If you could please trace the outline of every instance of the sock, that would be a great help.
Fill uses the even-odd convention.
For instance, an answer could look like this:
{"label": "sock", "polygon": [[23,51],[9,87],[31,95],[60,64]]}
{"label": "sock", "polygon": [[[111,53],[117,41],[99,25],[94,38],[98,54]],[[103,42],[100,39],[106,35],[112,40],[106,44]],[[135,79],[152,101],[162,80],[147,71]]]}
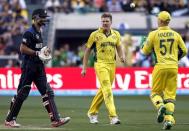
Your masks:
{"label": "sock", "polygon": [[49,115],[51,122],[54,121],[59,121],[60,117],[58,112],[57,109],[56,105],[55,104],[53,99],[49,99],[48,95],[46,94],[42,96],[43,104],[47,111]]}

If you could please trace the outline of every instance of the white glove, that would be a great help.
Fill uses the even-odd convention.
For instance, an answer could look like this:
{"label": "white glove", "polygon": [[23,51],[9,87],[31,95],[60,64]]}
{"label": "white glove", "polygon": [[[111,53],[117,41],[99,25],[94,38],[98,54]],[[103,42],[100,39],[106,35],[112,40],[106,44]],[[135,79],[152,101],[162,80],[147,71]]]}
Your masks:
{"label": "white glove", "polygon": [[51,53],[51,49],[48,47],[47,46],[43,47],[39,52],[38,55],[40,60],[44,62],[45,63],[46,63],[52,59]]}

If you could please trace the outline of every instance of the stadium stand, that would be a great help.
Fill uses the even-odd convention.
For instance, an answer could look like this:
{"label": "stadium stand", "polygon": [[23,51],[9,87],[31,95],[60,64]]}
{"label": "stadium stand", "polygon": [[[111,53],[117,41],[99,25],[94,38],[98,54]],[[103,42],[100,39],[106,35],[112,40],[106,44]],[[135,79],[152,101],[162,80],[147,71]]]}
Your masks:
{"label": "stadium stand", "polygon": [[[98,27],[99,23],[98,19],[100,15],[100,13],[109,11],[113,14],[114,20],[113,28],[117,29],[121,34],[123,39],[123,43],[126,49],[130,54],[128,64],[119,66],[146,66],[148,67],[153,65],[153,58],[149,57],[142,61],[139,60],[139,55],[138,51],[140,46],[140,42],[143,36],[146,36],[148,32],[156,27],[156,18],[155,16],[159,11],[166,10],[171,13],[174,20],[171,24],[171,27],[181,33],[189,49],[189,25],[189,4],[188,0],[133,0],[136,5],[135,9],[130,7],[131,0],[40,0],[42,1],[34,0],[0,0],[0,67],[18,67],[20,62],[18,58],[19,54],[19,45],[21,41],[22,32],[32,23],[28,23],[31,14],[30,12],[34,9],[43,7],[47,9],[51,15],[51,21],[49,26],[44,28],[45,43],[53,49],[54,57],[51,64],[47,66],[81,66],[81,62],[83,55],[83,46],[85,43],[90,32],[94,30]],[[180,66],[188,66],[187,62],[189,59],[189,55],[181,60]],[[94,61],[92,55],[89,63],[92,67]],[[130,39],[130,44],[128,45],[127,39]]]}

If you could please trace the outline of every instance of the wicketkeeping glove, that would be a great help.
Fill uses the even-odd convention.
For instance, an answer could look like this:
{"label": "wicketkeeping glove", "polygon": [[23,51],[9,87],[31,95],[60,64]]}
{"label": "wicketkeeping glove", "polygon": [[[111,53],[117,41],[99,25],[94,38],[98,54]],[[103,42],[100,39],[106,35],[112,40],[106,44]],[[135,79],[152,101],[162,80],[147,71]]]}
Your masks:
{"label": "wicketkeeping glove", "polygon": [[45,63],[46,63],[52,59],[51,53],[51,49],[48,47],[46,46],[42,48],[38,53],[39,59]]}

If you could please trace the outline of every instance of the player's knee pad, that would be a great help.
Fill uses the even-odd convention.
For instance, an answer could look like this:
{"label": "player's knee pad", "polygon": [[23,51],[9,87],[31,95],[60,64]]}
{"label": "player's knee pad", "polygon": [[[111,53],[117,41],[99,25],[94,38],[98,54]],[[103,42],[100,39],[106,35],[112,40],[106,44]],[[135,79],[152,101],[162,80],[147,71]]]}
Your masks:
{"label": "player's knee pad", "polygon": [[14,97],[12,97],[10,105],[10,109],[11,109],[15,101],[17,96],[15,94]]}
{"label": "player's knee pad", "polygon": [[151,93],[150,96],[151,99],[157,96],[159,94],[155,93]]}
{"label": "player's knee pad", "polygon": [[32,86],[26,85],[20,89],[17,94],[17,99],[21,99],[19,100],[23,101],[28,97],[31,87]]}
{"label": "player's knee pad", "polygon": [[44,106],[47,110],[51,118],[51,120],[52,120],[55,121],[53,120],[58,121],[59,119],[59,113],[58,113],[56,105],[53,98],[54,98],[54,93],[52,89],[51,89],[49,84],[48,83],[48,87],[45,95],[42,96],[43,104]]}
{"label": "player's knee pad", "polygon": [[172,103],[167,103],[166,105],[165,103],[166,111],[167,112],[169,112],[167,113],[171,115],[171,113],[174,113],[175,105]]}
{"label": "player's knee pad", "polygon": [[14,103],[17,96],[15,94],[13,98],[12,96],[11,103]]}
{"label": "player's knee pad", "polygon": [[47,94],[49,98],[54,98],[54,92],[50,86],[48,82],[47,84],[47,88],[46,93]]}
{"label": "player's knee pad", "polygon": [[166,99],[168,100],[164,100],[165,105],[166,109],[166,114],[169,115],[173,115],[175,107],[175,100],[171,99]]}
{"label": "player's knee pad", "polygon": [[48,104],[49,104],[49,100],[53,99],[54,97],[54,92],[51,88],[49,84],[47,83],[46,93],[42,96],[42,98],[44,106]]}
{"label": "player's knee pad", "polygon": [[156,93],[152,93],[150,96],[151,100],[154,105],[162,105],[164,103],[162,97]]}

